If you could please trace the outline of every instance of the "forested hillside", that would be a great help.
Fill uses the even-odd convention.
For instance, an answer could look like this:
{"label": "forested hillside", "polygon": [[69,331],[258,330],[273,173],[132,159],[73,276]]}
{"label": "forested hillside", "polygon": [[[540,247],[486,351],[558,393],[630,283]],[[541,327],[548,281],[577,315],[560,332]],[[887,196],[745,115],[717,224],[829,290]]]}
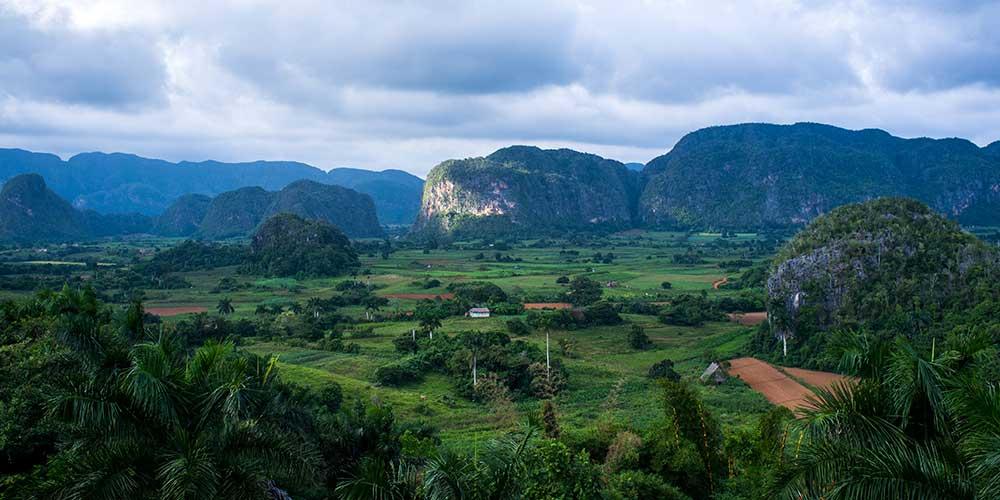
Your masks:
{"label": "forested hillside", "polygon": [[292,213],[307,219],[322,220],[332,224],[352,237],[377,237],[383,235],[371,197],[346,188],[304,180],[295,182],[276,192],[268,192],[259,187],[245,188],[220,194],[210,202],[203,218],[197,226],[197,231],[186,235],[196,234],[201,237],[213,239],[248,235],[268,217],[281,213]]}
{"label": "forested hillside", "polygon": [[[840,331],[864,331],[883,340],[902,334],[920,345],[942,342],[955,331],[1000,331],[1000,252],[960,229],[958,225],[912,199],[885,198],[838,208],[814,221],[785,245],[778,255],[767,282],[769,326],[760,331],[757,348],[773,359],[811,366],[830,368],[838,361],[830,352]],[[788,356],[782,356],[782,341],[788,339]]]}
{"label": "forested hillside", "polygon": [[800,225],[841,205],[884,196],[908,196],[922,201],[935,210],[964,224],[1000,224],[1000,158],[964,139],[902,139],[876,129],[853,131],[821,124],[801,123],[793,125],[749,124],[705,128],[684,136],[670,152],[649,162],[643,171],[646,181],[640,205],[641,219],[646,225],[706,228],[741,228]]}

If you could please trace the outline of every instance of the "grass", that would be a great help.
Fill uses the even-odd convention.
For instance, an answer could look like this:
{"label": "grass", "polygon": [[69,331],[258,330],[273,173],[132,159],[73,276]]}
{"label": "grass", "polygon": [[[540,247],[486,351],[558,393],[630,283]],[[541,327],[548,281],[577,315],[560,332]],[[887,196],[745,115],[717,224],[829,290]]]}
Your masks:
{"label": "grass", "polygon": [[[672,294],[690,292],[719,296],[736,292],[712,289],[712,282],[723,277],[737,277],[719,267],[718,261],[744,257],[743,244],[756,240],[757,234],[741,234],[719,247],[719,235],[631,231],[604,238],[601,246],[569,245],[557,248],[530,248],[530,242],[511,250],[468,248],[394,251],[387,260],[375,255],[362,256],[363,267],[371,273],[357,277],[377,287],[376,294],[445,293],[447,284],[465,281],[489,281],[530,301],[550,301],[566,290],[555,281],[560,277],[583,275],[612,286],[604,289],[605,297],[615,300],[667,301]],[[651,364],[670,358],[684,378],[698,378],[711,357],[739,356],[751,330],[729,322],[709,323],[700,327],[664,326],[653,316],[624,315],[627,322],[642,325],[655,347],[637,352],[627,345],[628,325],[553,332],[551,341],[553,355],[562,361],[568,372],[568,388],[556,398],[562,428],[569,430],[591,427],[599,418],[617,419],[638,428],[659,425],[662,411],[658,385],[645,376]],[[377,399],[391,404],[402,421],[424,420],[437,426],[445,443],[460,444],[490,436],[517,423],[497,419],[489,407],[456,396],[451,379],[439,374],[429,374],[422,382],[398,388],[380,387],[372,382],[375,369],[398,358],[391,339],[417,326],[413,320],[362,324],[358,328],[372,328],[374,336],[349,340],[361,346],[358,354],[335,353],[248,339],[245,349],[259,354],[278,355],[283,378],[291,382],[318,388],[334,381],[343,387],[346,399]],[[230,298],[236,309],[234,317],[250,317],[258,305],[281,305],[334,295],[336,284],[347,278],[299,279],[239,275],[236,266],[205,271],[177,273],[193,285],[180,290],[145,290],[147,307],[203,306],[213,314],[220,298]],[[725,424],[747,424],[770,407],[764,398],[736,380],[717,387],[698,386],[706,403]],[[177,240],[145,240],[137,242],[116,242],[105,247],[104,252],[88,249],[88,256],[128,266],[130,253],[141,247],[173,245]],[[478,319],[456,317],[445,320],[440,332],[453,333],[468,329],[503,330],[507,316]],[[672,256],[686,252],[688,245],[704,252],[704,264],[688,265],[675,264]],[[417,301],[391,298],[384,312],[412,310]],[[514,402],[520,416],[538,411],[539,401],[528,398]],[[6,262],[38,260],[38,253],[0,253]],[[46,262],[74,266],[79,254],[62,258],[53,255],[57,249],[46,254]],[[241,284],[236,291],[212,292],[224,276]],[[615,410],[606,410],[608,396],[617,385],[622,386]],[[564,354],[557,348],[560,338],[574,341],[575,352]],[[590,262],[596,252],[616,256],[610,264]],[[344,308],[339,312],[363,321],[363,308]],[[534,333],[524,339],[544,349],[544,337]],[[442,286],[425,290],[421,282],[432,278],[442,281]],[[495,253],[514,258],[517,262],[498,262]],[[663,281],[673,284],[669,292],[660,288]],[[2,292],[8,297],[24,293]],[[165,321],[182,321],[183,315]]]}

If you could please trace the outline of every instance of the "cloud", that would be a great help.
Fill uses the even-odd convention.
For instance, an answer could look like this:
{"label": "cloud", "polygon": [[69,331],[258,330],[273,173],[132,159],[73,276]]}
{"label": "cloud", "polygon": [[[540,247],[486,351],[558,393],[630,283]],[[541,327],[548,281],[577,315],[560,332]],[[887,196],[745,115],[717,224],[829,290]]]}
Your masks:
{"label": "cloud", "polygon": [[30,18],[0,7],[0,93],[20,98],[42,99],[74,104],[115,107],[142,105],[152,103],[164,97],[163,80],[165,75],[162,55],[153,36],[135,32],[80,32],[57,24],[46,26],[35,25]]}
{"label": "cloud", "polygon": [[670,148],[684,133],[709,125],[753,121],[819,121],[852,128],[880,127],[902,136],[964,136],[984,145],[1000,137],[1000,60],[999,6],[993,1],[946,2],[905,0],[736,0],[707,3],[688,0],[550,0],[499,2],[445,0],[433,2],[289,0],[280,4],[226,0],[216,2],[152,1],[140,8],[126,0],[0,0],[0,144],[68,154],[86,150],[121,150],[171,159],[293,159],[329,167],[403,168],[421,175],[445,158],[483,155],[512,142],[574,148],[629,161],[646,161]]}

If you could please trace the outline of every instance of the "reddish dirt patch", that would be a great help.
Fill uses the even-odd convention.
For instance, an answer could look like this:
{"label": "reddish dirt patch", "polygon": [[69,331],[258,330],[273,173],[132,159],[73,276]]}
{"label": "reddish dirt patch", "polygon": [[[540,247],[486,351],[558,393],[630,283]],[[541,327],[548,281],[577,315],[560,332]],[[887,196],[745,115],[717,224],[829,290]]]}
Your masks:
{"label": "reddish dirt patch", "polygon": [[200,313],[207,312],[207,308],[200,306],[178,306],[176,307],[154,307],[146,308],[145,312],[162,317],[174,316],[182,314]]}
{"label": "reddish dirt patch", "polygon": [[552,303],[525,303],[523,307],[527,310],[553,310],[572,309],[573,305],[569,303],[550,302]]}
{"label": "reddish dirt patch", "polygon": [[415,300],[440,298],[444,300],[451,299],[455,296],[451,293],[431,294],[403,293],[401,294],[388,294],[384,295],[386,298],[407,299]]}
{"label": "reddish dirt patch", "polygon": [[738,376],[754,390],[762,394],[773,404],[784,406],[794,411],[806,404],[806,398],[811,394],[810,390],[766,362],[753,358],[746,357],[731,360],[728,374]]}
{"label": "reddish dirt patch", "polygon": [[718,279],[713,281],[712,284],[713,289],[719,289],[719,287],[727,283],[728,283],[728,277],[724,277],[720,279]]}
{"label": "reddish dirt patch", "polygon": [[825,389],[829,389],[838,383],[850,382],[850,378],[839,374],[796,368],[787,367],[782,369],[787,374],[813,387]]}
{"label": "reddish dirt patch", "polygon": [[730,320],[744,326],[755,326],[767,320],[767,312],[748,312],[746,313],[730,313],[727,315]]}

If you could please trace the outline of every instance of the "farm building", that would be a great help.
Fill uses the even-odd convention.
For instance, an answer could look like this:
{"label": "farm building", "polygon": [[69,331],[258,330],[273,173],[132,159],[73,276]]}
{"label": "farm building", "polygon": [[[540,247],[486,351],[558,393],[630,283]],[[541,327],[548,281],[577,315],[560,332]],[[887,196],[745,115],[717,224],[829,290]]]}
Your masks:
{"label": "farm building", "polygon": [[717,385],[725,382],[727,375],[719,362],[712,362],[706,369],[701,376],[700,379],[702,383],[713,383]]}
{"label": "farm building", "polygon": [[471,308],[466,314],[467,317],[474,318],[490,318],[490,309],[486,308]]}

